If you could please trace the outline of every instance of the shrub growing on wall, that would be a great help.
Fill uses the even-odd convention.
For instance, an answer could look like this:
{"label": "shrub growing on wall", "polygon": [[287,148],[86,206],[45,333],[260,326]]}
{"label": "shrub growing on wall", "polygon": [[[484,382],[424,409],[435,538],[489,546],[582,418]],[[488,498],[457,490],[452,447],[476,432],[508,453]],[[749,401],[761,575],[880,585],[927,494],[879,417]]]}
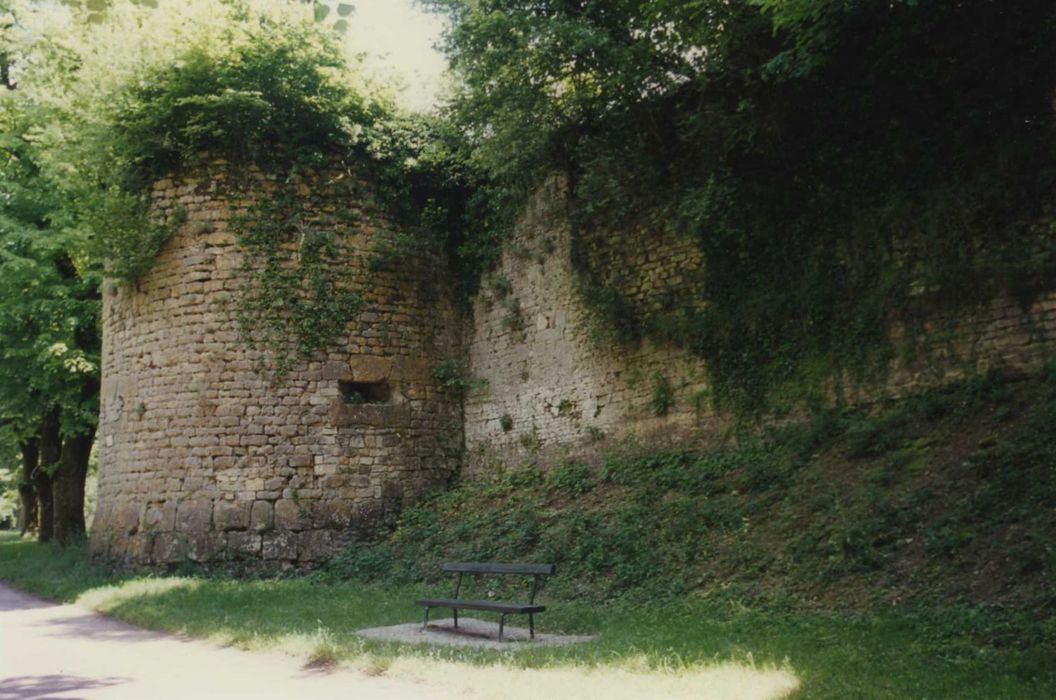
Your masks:
{"label": "shrub growing on wall", "polygon": [[370,136],[364,133],[389,116],[390,108],[352,88],[356,78],[329,34],[310,25],[275,26],[264,22],[248,30],[230,30],[225,45],[190,45],[174,64],[150,67],[125,92],[113,126],[124,155],[137,174],[153,178],[195,161],[203,153],[236,161],[285,166],[298,162],[313,163],[338,147],[366,143]]}
{"label": "shrub growing on wall", "polygon": [[[158,220],[150,208],[149,187],[160,178],[222,159],[236,172],[250,165],[261,167],[280,182],[299,170],[310,170],[341,159],[370,185],[380,204],[409,228],[421,233],[414,245],[442,245],[458,225],[467,191],[463,175],[448,168],[459,148],[456,134],[442,132],[435,121],[402,116],[381,89],[364,81],[330,30],[302,17],[258,14],[233,4],[217,29],[211,26],[201,39],[192,36],[168,57],[137,69],[95,104],[103,117],[81,136],[80,151],[96,181],[81,190],[81,214],[95,234],[95,254],[107,260],[108,275],[132,283],[149,270],[158,251],[182,220],[179,212],[167,221]],[[260,201],[246,213],[232,219],[232,227],[246,256],[246,282],[235,309],[246,338],[264,339],[282,376],[293,361],[337,343],[359,305],[352,268],[344,262],[337,230],[301,216],[299,202],[248,191]],[[224,186],[254,188],[253,178],[235,179]]]}

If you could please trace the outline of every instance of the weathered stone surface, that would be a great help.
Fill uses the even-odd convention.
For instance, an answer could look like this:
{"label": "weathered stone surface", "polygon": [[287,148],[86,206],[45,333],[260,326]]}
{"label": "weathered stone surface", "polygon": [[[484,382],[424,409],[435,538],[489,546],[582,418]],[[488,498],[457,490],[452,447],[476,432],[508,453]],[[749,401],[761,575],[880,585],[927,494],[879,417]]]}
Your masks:
{"label": "weathered stone surface", "polygon": [[376,382],[385,380],[390,377],[393,363],[392,358],[369,355],[359,355],[350,359],[351,379],[362,382]]}
{"label": "weathered stone surface", "polygon": [[143,528],[148,531],[162,531],[166,532],[174,530],[175,524],[176,507],[174,503],[167,502],[160,504],[155,503],[147,506],[143,518]]}
{"label": "weathered stone surface", "polygon": [[[709,444],[727,420],[712,411],[707,401],[708,377],[701,360],[675,346],[645,341],[631,348],[597,341],[590,331],[603,321],[583,305],[579,285],[583,267],[574,266],[566,194],[556,178],[535,195],[506,245],[497,268],[483,280],[466,341],[470,377],[487,383],[467,393],[464,412],[465,456],[463,475],[488,475],[498,464],[517,465],[529,460],[546,461],[575,454],[590,459],[610,446],[630,438],[645,446]],[[933,354],[941,356],[949,343],[949,362],[929,362],[920,367],[892,366],[887,392],[896,395],[992,367],[1038,368],[1045,358],[1045,339],[1056,335],[1056,291],[1049,291],[1024,310],[1010,299],[995,299],[991,306],[949,325],[938,315],[927,332],[934,332]],[[578,265],[586,265],[593,276],[618,291],[632,306],[646,314],[704,303],[704,259],[693,239],[651,229],[626,231],[584,230],[577,232]],[[652,400],[658,376],[667,380],[674,389],[674,401],[664,416],[656,416]],[[894,327],[891,332],[896,343],[906,330]]]}
{"label": "weathered stone surface", "polygon": [[351,405],[335,400],[331,405],[331,420],[334,425],[341,427],[364,426],[382,428],[397,428],[410,427],[412,416],[411,406],[405,405],[366,404]]}
{"label": "weathered stone surface", "polygon": [[262,535],[248,532],[229,532],[227,535],[227,548],[229,556],[239,559],[259,559],[262,555]]}
{"label": "weathered stone surface", "polygon": [[[444,255],[423,243],[384,260],[377,253],[392,247],[400,227],[362,195],[366,184],[337,162],[292,183],[251,168],[252,187],[239,191],[226,165],[218,162],[191,177],[178,174],[157,183],[151,196],[155,213],[163,219],[184,208],[189,215],[136,286],[104,284],[99,500],[90,541],[93,552],[144,564],[254,557],[287,565],[318,560],[351,538],[367,536],[428,490],[441,487],[460,467],[467,476],[530,460],[597,455],[612,443],[631,438],[644,445],[705,444],[726,426],[700,399],[708,393],[707,374],[698,358],[674,346],[646,341],[632,348],[598,343],[591,332],[597,321],[581,301],[565,192],[555,179],[530,202],[495,271],[484,280],[468,320],[459,316]],[[295,192],[304,222],[333,230],[349,273],[348,286],[364,298],[360,313],[349,322],[345,344],[296,363],[282,382],[273,382],[271,358],[245,346],[233,310],[247,277],[241,248],[228,222],[251,206],[262,190],[268,197]],[[923,366],[893,366],[888,391],[894,395],[958,378],[974,368],[1037,368],[1044,358],[1045,339],[1056,335],[1056,292],[1048,291],[1025,310],[1011,299],[998,299],[972,316],[952,320],[937,316],[925,325],[940,361]],[[638,309],[651,312],[703,303],[704,260],[695,241],[665,231],[578,231],[576,261]],[[444,385],[434,370],[456,359],[468,363],[468,390]],[[673,387],[673,404],[659,417],[651,400],[660,377]],[[348,382],[384,383],[383,391],[368,401]],[[894,341],[910,331],[894,327]]]}
{"label": "weathered stone surface", "polygon": [[235,501],[218,501],[214,504],[213,515],[213,528],[223,531],[234,530],[245,530],[249,525],[251,503]]}
{"label": "weathered stone surface", "polygon": [[332,534],[330,530],[312,530],[301,533],[299,540],[298,551],[298,559],[302,561],[316,561],[324,558],[331,553]]}
{"label": "weathered stone surface", "polygon": [[268,501],[255,501],[252,505],[250,523],[250,528],[257,532],[264,532],[270,530],[274,527],[274,507],[272,503]]}
{"label": "weathered stone surface", "polygon": [[116,516],[115,521],[116,528],[126,536],[134,535],[138,531],[140,523],[140,509],[136,504],[130,503],[125,503],[118,507],[115,512]]}
{"label": "weathered stone surface", "polygon": [[[184,208],[187,217],[135,287],[108,282],[104,290],[99,502],[91,549],[145,564],[249,556],[295,563],[302,550],[314,559],[337,540],[317,532],[306,546],[280,533],[328,527],[347,530],[358,505],[379,500],[383,483],[398,474],[410,501],[457,470],[461,433],[460,395],[434,378],[430,369],[458,355],[461,327],[443,251],[421,244],[380,267],[371,262],[401,230],[380,208],[364,202],[364,183],[338,161],[293,184],[251,168],[248,188],[219,161],[192,175],[177,174],[156,183],[151,197],[155,213],[163,219]],[[271,380],[268,358],[245,346],[234,310],[245,279],[243,252],[228,222],[264,191],[270,197],[286,189],[295,193],[303,221],[333,230],[347,266],[349,285],[364,298],[359,317],[350,319],[346,346],[330,349],[295,365],[281,383]],[[343,408],[340,382],[386,382],[387,403]],[[417,450],[426,450],[438,458],[423,462]],[[353,486],[344,482],[349,474],[364,482]]]}
{"label": "weathered stone surface", "polygon": [[351,370],[347,362],[337,362],[331,361],[324,364],[321,371],[321,378],[324,380],[338,380],[345,379],[351,376]]}
{"label": "weathered stone surface", "polygon": [[301,530],[308,526],[309,520],[309,513],[306,504],[292,499],[283,499],[276,502],[274,506],[274,526],[280,530]]}
{"label": "weathered stone surface", "polygon": [[226,543],[223,534],[215,531],[206,531],[187,536],[185,557],[192,561],[201,563],[210,562],[225,558]]}
{"label": "weathered stone surface", "polygon": [[176,530],[185,533],[196,533],[205,532],[211,530],[212,503],[208,501],[184,501],[177,506],[176,517]]}
{"label": "weathered stone surface", "polygon": [[262,538],[262,556],[265,561],[293,561],[297,559],[298,549],[298,534],[290,531],[277,531],[264,534]]}
{"label": "weathered stone surface", "polygon": [[152,545],[149,549],[151,562],[160,564],[169,563],[176,563],[184,560],[187,551],[186,540],[185,536],[178,536],[173,533],[157,533],[151,541]]}

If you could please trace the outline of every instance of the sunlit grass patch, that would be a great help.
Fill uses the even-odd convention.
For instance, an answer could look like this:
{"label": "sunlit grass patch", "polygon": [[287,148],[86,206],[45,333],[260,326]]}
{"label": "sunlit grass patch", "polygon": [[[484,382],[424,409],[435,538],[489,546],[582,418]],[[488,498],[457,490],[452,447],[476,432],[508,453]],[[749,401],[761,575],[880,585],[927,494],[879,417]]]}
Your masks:
{"label": "sunlit grass patch", "polygon": [[150,598],[164,595],[178,589],[193,590],[201,584],[194,578],[174,577],[144,577],[131,579],[114,584],[90,589],[79,595],[76,599],[77,604],[107,614],[120,606],[133,601],[141,603]]}
{"label": "sunlit grass patch", "polygon": [[644,655],[603,666],[567,665],[551,668],[525,668],[505,663],[477,666],[454,662],[410,657],[397,658],[390,666],[389,674],[447,687],[460,687],[474,694],[494,700],[535,700],[539,698],[558,697],[568,700],[591,700],[598,697],[613,700],[638,700],[642,698],[663,698],[671,700],[777,700],[790,697],[801,685],[793,669],[759,666],[748,661],[741,663],[729,661],[711,664],[694,664],[681,667],[656,668]]}
{"label": "sunlit grass patch", "polygon": [[[928,697],[982,700],[1056,697],[1050,634],[1028,634],[1033,628],[975,608],[887,609],[855,614],[811,610],[739,596],[733,588],[722,595],[679,597],[646,602],[618,599],[603,604],[555,599],[540,623],[541,631],[598,635],[596,640],[585,644],[500,650],[404,644],[361,639],[356,630],[419,620],[419,611],[412,602],[425,590],[414,586],[378,585],[302,578],[241,579],[219,576],[170,577],[112,572],[88,561],[81,549],[60,550],[0,534],[0,578],[35,593],[81,604],[145,628],[175,632],[246,650],[274,650],[293,654],[309,667],[343,666],[367,675],[388,675],[464,691],[466,696],[515,700],[540,697],[673,698],[819,699]],[[1000,638],[983,637],[1004,619]]]}

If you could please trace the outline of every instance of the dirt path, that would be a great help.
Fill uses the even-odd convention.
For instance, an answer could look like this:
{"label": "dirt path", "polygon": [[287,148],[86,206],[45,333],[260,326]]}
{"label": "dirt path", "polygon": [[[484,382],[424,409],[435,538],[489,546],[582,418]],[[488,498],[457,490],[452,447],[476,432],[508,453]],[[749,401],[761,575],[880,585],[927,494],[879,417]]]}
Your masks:
{"label": "dirt path", "polygon": [[251,653],[167,634],[145,631],[74,606],[49,603],[27,595],[0,583],[0,700],[118,699],[141,700],[185,700],[242,698],[258,700],[279,699],[432,700],[467,696],[394,679],[370,677],[347,670],[328,672],[304,668],[295,658],[277,653]]}

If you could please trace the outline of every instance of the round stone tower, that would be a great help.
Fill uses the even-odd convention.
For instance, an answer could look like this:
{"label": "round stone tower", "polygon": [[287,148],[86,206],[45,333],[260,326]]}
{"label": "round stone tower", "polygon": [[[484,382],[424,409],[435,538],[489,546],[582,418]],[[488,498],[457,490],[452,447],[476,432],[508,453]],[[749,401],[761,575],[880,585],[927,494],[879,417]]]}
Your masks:
{"label": "round stone tower", "polygon": [[[437,379],[435,368],[459,357],[459,322],[443,254],[403,231],[375,205],[363,180],[336,162],[303,177],[279,179],[256,170],[235,177],[224,163],[214,163],[199,172],[158,181],[153,189],[154,209],[164,217],[182,209],[187,217],[160,252],[150,270],[134,286],[108,282],[104,294],[103,390],[100,424],[98,505],[91,533],[91,551],[115,559],[153,565],[240,559],[286,564],[318,561],[346,542],[369,533],[429,489],[445,484],[457,469],[462,444],[460,395]],[[364,300],[341,345],[295,365],[280,381],[267,368],[270,355],[243,341],[235,301],[254,265],[245,263],[231,219],[262,198],[293,197],[302,219],[333,228],[353,287]]]}

